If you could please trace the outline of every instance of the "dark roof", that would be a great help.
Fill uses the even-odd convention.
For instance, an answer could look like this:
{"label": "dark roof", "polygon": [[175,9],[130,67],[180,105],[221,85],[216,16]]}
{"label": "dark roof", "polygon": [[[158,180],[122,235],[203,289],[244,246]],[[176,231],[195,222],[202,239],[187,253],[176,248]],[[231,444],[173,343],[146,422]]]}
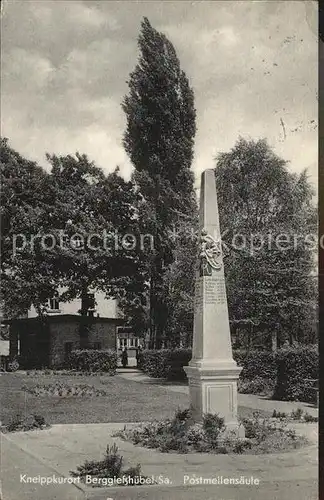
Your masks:
{"label": "dark roof", "polygon": [[[56,315],[50,315],[42,317],[24,318],[18,319],[4,320],[3,324],[16,324],[37,323],[43,321],[52,323],[71,322],[81,320],[82,316],[78,314],[72,315],[74,314],[58,314]],[[125,320],[121,318],[92,317],[84,317],[96,323],[113,323],[117,325],[125,325]]]}

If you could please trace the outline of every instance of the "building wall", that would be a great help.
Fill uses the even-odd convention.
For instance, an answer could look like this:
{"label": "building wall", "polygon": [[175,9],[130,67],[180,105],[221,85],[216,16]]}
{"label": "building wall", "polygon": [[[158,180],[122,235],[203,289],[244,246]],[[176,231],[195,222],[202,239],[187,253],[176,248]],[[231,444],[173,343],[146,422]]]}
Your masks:
{"label": "building wall", "polygon": [[0,355],[4,356],[8,356],[9,354],[9,342],[8,340],[4,340],[0,339]]}
{"label": "building wall", "polygon": [[[95,317],[99,313],[99,317],[106,318],[117,318],[117,307],[115,299],[106,299],[104,293],[99,291],[95,293],[95,298],[97,303],[96,306]],[[59,302],[59,311],[55,312],[56,311],[51,312],[49,311],[52,315],[63,314],[77,314],[81,307],[81,299],[79,298],[66,303]],[[34,307],[32,306],[28,313],[28,318],[38,317],[38,315]]]}
{"label": "building wall", "polygon": [[[79,323],[76,321],[70,321],[68,322],[63,322],[51,323],[50,328],[50,337],[51,341],[50,350],[50,366],[56,366],[62,364],[65,358],[65,344],[72,342],[72,350],[78,349],[80,346]],[[92,329],[89,335],[89,343],[92,347],[95,342],[99,342],[101,345],[101,349],[116,349],[116,324],[98,321],[92,325]]]}

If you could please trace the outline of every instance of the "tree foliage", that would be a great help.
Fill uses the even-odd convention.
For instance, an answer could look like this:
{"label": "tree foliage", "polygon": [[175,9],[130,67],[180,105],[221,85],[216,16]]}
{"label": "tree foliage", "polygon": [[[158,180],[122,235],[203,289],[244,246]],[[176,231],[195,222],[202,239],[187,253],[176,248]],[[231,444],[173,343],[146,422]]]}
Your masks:
{"label": "tree foliage", "polygon": [[[1,144],[2,224],[1,242],[2,246],[2,294],[7,314],[14,316],[20,315],[34,305],[39,314],[43,313],[46,302],[58,289],[63,290],[59,300],[64,302],[85,294],[89,287],[104,291],[109,296],[118,296],[123,292],[132,293],[129,277],[136,272],[140,277],[140,268],[144,259],[138,245],[129,247],[126,234],[131,234],[138,240],[139,233],[136,214],[137,194],[132,182],[126,182],[119,174],[117,169],[107,176],[84,155],[66,156],[46,155],[52,170],[48,173],[34,163],[25,159],[10,147],[7,140],[2,140]],[[14,252],[14,239],[20,234],[17,251]],[[142,282],[139,290],[144,290],[146,285]]]}
{"label": "tree foliage", "polygon": [[[50,262],[44,262],[37,251],[37,246],[33,257],[27,246],[23,249],[24,241],[41,231],[50,210],[50,187],[48,174],[34,162],[27,160],[9,146],[7,139],[1,137],[0,150],[1,184],[1,292],[5,313],[15,316],[26,312],[31,303],[39,305],[47,298],[51,296],[56,285],[56,280],[53,274],[54,269]],[[16,237],[16,246],[22,248],[17,255],[14,251],[14,243]]]}
{"label": "tree foliage", "polygon": [[246,330],[255,337],[261,332],[259,342],[264,344],[273,330],[277,332],[281,343],[288,337],[290,341],[306,339],[310,331],[310,317],[313,317],[313,331],[315,320],[316,289],[313,273],[316,224],[316,215],[312,200],[313,193],[305,170],[300,174],[293,173],[288,170],[287,163],[273,152],[265,140],[253,141],[240,138],[229,153],[221,153],[218,157],[215,171],[220,215],[220,221],[225,253],[225,267],[230,315],[232,325]]}

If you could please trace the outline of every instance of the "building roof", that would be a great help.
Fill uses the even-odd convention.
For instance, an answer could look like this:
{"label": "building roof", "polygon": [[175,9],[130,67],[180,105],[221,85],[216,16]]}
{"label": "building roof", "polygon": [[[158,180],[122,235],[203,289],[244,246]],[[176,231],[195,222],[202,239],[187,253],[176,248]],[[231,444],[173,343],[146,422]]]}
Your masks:
{"label": "building roof", "polygon": [[61,314],[57,315],[50,315],[42,317],[25,318],[6,320],[4,320],[2,324],[17,325],[37,323],[44,321],[50,323],[57,323],[78,321],[82,318],[86,318],[90,321],[94,323],[113,323],[119,325],[125,325],[125,320],[121,318],[116,318],[94,317],[82,316],[78,314]]}

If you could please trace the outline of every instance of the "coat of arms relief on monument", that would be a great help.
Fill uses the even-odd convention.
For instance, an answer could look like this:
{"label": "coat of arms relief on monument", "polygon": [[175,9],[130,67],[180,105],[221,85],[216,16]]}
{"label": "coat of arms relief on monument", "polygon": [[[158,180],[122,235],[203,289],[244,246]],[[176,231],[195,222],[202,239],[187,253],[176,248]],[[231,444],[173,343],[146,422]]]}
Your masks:
{"label": "coat of arms relief on monument", "polygon": [[209,235],[207,231],[204,228],[201,232],[200,242],[199,257],[200,276],[212,276],[212,270],[214,269],[218,271],[222,268],[222,251],[221,242],[220,238],[216,239]]}

